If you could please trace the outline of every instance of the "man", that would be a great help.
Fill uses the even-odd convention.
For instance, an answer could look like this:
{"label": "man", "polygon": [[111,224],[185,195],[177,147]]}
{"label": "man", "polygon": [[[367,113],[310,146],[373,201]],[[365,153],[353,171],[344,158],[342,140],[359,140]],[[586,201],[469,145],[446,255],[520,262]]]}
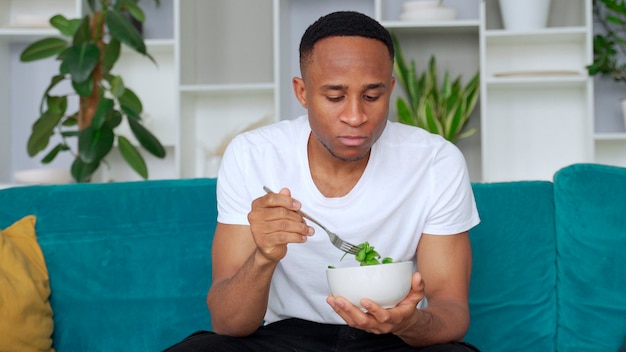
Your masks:
{"label": "man", "polygon": [[[417,128],[387,121],[390,97],[396,80],[392,76],[394,51],[389,32],[371,18],[355,12],[336,12],[320,18],[305,31],[300,46],[301,78],[293,78],[293,88],[297,99],[307,111],[307,115],[242,134],[233,140],[225,154],[218,178],[218,221],[213,244],[213,284],[206,297],[215,333],[199,332],[173,347],[172,351],[474,351],[471,346],[460,342],[469,326],[468,292],[471,268],[471,251],[467,231],[479,221],[463,157],[456,147],[443,139]],[[301,208],[348,241],[357,244],[367,241],[382,255],[398,261],[413,260],[417,266],[410,293],[395,308],[385,309],[366,299],[361,302],[367,313],[342,298],[330,296],[324,273],[327,265],[356,266],[356,261],[339,260],[343,254],[332,245],[323,231],[304,220],[298,212]],[[263,185],[280,192],[265,195]]]}

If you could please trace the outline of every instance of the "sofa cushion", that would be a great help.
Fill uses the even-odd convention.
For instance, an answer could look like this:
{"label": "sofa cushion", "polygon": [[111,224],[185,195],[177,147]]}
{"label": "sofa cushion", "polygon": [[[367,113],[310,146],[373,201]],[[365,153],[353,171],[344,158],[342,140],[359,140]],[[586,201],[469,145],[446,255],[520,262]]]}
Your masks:
{"label": "sofa cushion", "polygon": [[552,183],[543,181],[473,184],[481,223],[469,232],[473,255],[473,266],[470,293],[471,324],[465,340],[485,351],[553,351],[555,346],[556,322],[556,293],[555,234],[553,192]]}
{"label": "sofa cushion", "polygon": [[558,302],[559,308],[557,346],[559,351],[617,351],[626,336],[626,168],[615,167],[593,164],[577,164],[565,168],[556,173],[554,181],[557,226],[558,276]]}
{"label": "sofa cushion", "polygon": [[12,204],[0,212],[0,227],[7,217],[27,210],[38,217],[37,228],[39,241],[49,269],[55,322],[54,347],[59,351],[159,351],[181,340],[194,331],[212,328],[205,298],[211,281],[211,243],[216,220],[215,179],[185,179],[174,180],[95,184],[80,184],[20,187],[0,191],[0,204]]}
{"label": "sofa cushion", "polygon": [[51,306],[49,301],[50,289],[48,273],[42,252],[37,241],[34,225],[36,220],[35,216],[26,216],[0,232],[0,316],[0,351],[50,351],[52,347],[53,319]]}

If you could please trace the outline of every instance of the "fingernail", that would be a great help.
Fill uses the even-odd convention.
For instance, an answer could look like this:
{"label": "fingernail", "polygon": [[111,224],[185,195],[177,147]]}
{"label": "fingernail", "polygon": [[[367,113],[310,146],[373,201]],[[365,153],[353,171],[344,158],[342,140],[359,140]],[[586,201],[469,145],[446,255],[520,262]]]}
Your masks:
{"label": "fingernail", "polygon": [[309,227],[308,229],[308,233],[309,235],[313,235],[315,232],[315,231],[313,227]]}

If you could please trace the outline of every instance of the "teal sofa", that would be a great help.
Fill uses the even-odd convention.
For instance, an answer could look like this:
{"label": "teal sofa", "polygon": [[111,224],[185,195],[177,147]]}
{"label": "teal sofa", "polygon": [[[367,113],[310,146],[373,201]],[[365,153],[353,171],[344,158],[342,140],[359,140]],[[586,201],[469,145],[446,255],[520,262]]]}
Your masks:
{"label": "teal sofa", "polygon": [[[55,326],[53,340],[56,351],[159,351],[199,329],[211,329],[210,317],[205,304],[205,295],[211,283],[211,254],[212,234],[216,224],[215,179],[187,179],[183,180],[17,187],[0,191],[0,228],[4,228],[26,214],[37,216],[36,231],[49,270]],[[479,184],[473,185],[482,223],[470,232],[473,249],[473,275],[470,294],[471,326],[466,338],[484,351],[618,351],[626,336],[626,169],[592,164],[576,164],[560,170],[551,181],[531,181]]]}

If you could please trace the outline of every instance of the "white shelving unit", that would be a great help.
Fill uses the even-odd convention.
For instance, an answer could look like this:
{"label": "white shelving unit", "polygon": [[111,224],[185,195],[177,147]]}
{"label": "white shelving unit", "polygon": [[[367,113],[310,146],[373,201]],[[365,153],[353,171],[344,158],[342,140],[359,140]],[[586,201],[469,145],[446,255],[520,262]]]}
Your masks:
{"label": "white shelving unit", "polygon": [[[403,0],[162,0],[161,8],[154,8],[152,1],[142,0],[141,5],[147,13],[144,31],[149,50],[159,65],[126,50],[115,69],[144,101],[147,124],[167,148],[168,155],[165,161],[146,156],[151,179],[210,176],[206,169],[207,160],[232,134],[261,119],[277,120],[294,118],[305,112],[293,96],[291,78],[299,75],[298,48],[300,38],[306,27],[322,15],[335,10],[355,10],[371,15],[397,35],[407,58],[415,59],[417,67],[425,68],[431,55],[436,55],[439,68],[468,79],[481,69],[481,101],[469,122],[480,132],[458,144],[467,159],[473,181],[499,181],[525,179],[550,179],[557,168],[573,162],[586,161],[626,164],[626,133],[593,134],[593,80],[586,76],[584,66],[591,62],[591,0],[553,0],[548,29],[514,34],[503,29],[496,0],[444,0],[444,5],[457,9],[457,20],[441,22],[399,21]],[[20,48],[35,38],[57,34],[50,29],[11,26],[11,20],[36,8],[45,19],[59,10],[74,18],[86,6],[79,0],[0,0],[0,74],[12,79],[0,81],[0,108],[0,120],[0,165],[11,165],[0,169],[0,182],[10,182],[12,172],[25,166],[40,167],[39,160],[27,158],[25,147],[31,123],[36,119],[36,105],[51,74],[51,63],[28,64],[28,73],[18,58]],[[103,181],[139,179],[114,152],[109,159],[112,169],[103,168],[96,178]],[[578,73],[573,75],[515,76],[502,77],[502,73],[530,70],[570,70]],[[394,94],[390,118],[395,120],[395,99],[402,93],[399,85]],[[42,83],[15,74],[45,77]],[[16,90],[21,96],[8,98]],[[68,166],[71,160],[59,160]]]}
{"label": "white shelving unit", "polygon": [[546,29],[519,32],[503,29],[499,8],[495,0],[481,3],[481,20],[480,40],[482,81],[481,94],[482,177],[484,181],[551,179],[556,170],[571,163],[593,161],[593,80],[587,76],[585,66],[592,62],[591,21],[591,0],[552,0],[549,22]]}

